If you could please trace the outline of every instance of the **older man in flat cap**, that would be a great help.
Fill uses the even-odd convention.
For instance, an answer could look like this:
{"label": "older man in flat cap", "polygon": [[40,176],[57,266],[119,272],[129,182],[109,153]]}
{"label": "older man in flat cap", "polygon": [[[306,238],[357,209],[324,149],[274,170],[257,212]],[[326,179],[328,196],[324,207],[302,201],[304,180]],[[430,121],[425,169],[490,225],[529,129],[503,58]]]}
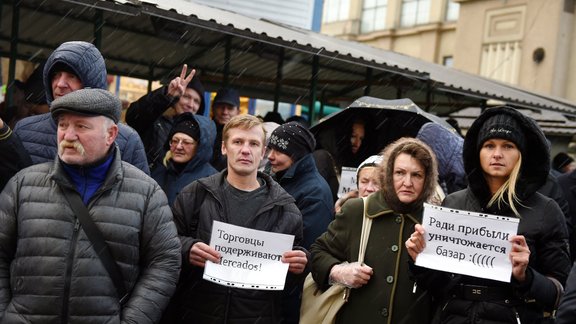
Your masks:
{"label": "older man in flat cap", "polygon": [[58,155],[54,161],[35,165],[20,171],[8,183],[0,196],[0,323],[157,323],[175,289],[180,267],[180,245],[165,194],[154,181],[139,169],[121,160],[120,151],[115,143],[122,102],[108,91],[99,89],[81,89],[56,99],[51,105],[51,113],[57,125]]}

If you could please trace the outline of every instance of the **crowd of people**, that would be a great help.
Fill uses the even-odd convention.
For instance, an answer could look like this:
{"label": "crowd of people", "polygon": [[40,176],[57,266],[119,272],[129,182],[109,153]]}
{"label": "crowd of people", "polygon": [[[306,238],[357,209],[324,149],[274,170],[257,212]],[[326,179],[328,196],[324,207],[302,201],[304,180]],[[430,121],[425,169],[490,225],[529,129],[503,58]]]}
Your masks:
{"label": "crowd of people", "polygon": [[[130,104],[122,122],[122,102],[107,89],[105,60],[93,44],[73,40],[60,45],[35,72],[36,84],[18,83],[20,90],[45,108],[30,116],[0,122],[0,323],[299,323],[304,279],[309,273],[322,291],[336,284],[350,288],[347,300],[335,316],[335,323],[441,324],[466,323],[576,323],[576,268],[572,266],[576,249],[573,221],[576,217],[576,162],[565,152],[550,158],[550,145],[536,121],[507,106],[486,108],[464,135],[432,122],[424,124],[414,136],[392,140],[381,152],[374,152],[372,121],[356,117],[342,133],[345,139],[336,157],[318,146],[306,120],[296,116],[286,121],[274,113],[262,118],[240,113],[240,93],[231,87],[220,88],[210,106],[205,101],[205,90],[195,70],[184,65],[177,78]],[[426,248],[428,232],[423,220],[426,203],[457,209],[519,219],[518,232],[509,238],[510,281],[504,282],[473,275],[429,269],[416,263]],[[206,265],[222,263],[224,251],[211,243],[216,222],[272,233],[293,235],[292,247],[277,257],[287,268],[285,283],[282,290],[238,287],[205,279]],[[342,167],[355,167],[356,190],[338,194],[338,174]],[[372,219],[363,261],[357,262],[364,216]]]}

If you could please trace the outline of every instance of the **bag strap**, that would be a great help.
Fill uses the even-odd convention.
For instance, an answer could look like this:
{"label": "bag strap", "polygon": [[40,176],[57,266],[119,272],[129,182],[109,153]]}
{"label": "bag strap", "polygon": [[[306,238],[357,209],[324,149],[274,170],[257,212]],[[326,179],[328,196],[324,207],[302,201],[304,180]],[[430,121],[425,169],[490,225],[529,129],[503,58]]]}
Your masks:
{"label": "bag strap", "polygon": [[364,207],[363,212],[363,216],[362,229],[360,241],[359,251],[358,262],[362,264],[363,262],[367,244],[369,238],[372,222],[372,218],[367,217],[366,213],[367,211],[368,197],[362,197]]}
{"label": "bag strap", "polygon": [[88,210],[81,199],[79,195],[63,188],[65,198],[76,215],[86,235],[90,241],[113,282],[117,292],[121,305],[125,302],[128,296],[126,288],[124,284],[122,274],[118,265],[115,261],[111,253],[110,249],[101,232],[93,221],[89,214]]}

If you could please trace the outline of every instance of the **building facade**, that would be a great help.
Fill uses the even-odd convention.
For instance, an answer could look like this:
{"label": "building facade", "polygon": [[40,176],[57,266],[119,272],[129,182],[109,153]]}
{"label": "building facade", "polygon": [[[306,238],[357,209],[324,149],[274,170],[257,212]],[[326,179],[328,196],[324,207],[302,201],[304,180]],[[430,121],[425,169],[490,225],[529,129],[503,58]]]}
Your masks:
{"label": "building facade", "polygon": [[[449,66],[466,72],[513,85],[529,92],[557,97],[561,100],[576,101],[576,56],[569,55],[576,51],[576,25],[574,18],[576,0],[570,0],[420,0],[325,0],[322,33],[371,45],[375,47],[408,55],[429,62]],[[560,114],[544,113],[532,116],[544,127],[554,152],[566,150],[574,135],[574,118]],[[475,117],[469,113],[478,114],[481,110],[469,110],[452,116],[461,120],[463,128]]]}
{"label": "building facade", "polygon": [[574,21],[575,0],[563,0],[534,1],[526,0],[325,0],[322,33],[371,45],[375,47],[398,52],[430,62],[450,66],[460,70],[518,86],[534,92],[576,101],[576,67],[576,60],[569,54],[576,50],[575,31],[576,25]]}

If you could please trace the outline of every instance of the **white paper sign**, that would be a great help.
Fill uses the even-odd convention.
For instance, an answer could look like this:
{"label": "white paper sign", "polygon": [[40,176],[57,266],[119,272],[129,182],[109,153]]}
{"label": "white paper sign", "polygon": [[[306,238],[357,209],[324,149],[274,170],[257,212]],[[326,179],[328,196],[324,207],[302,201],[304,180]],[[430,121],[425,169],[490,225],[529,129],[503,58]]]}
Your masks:
{"label": "white paper sign", "polygon": [[341,171],[339,187],[337,196],[340,198],[347,193],[351,191],[357,190],[357,169],[352,167],[342,167],[342,171]]}
{"label": "white paper sign", "polygon": [[203,278],[222,285],[238,288],[264,290],[283,290],[289,265],[281,262],[281,257],[284,252],[292,250],[294,239],[294,235],[289,235],[255,230],[220,222],[214,220],[211,238],[210,246],[222,254],[220,264],[206,262]]}
{"label": "white paper sign", "polygon": [[422,224],[426,231],[426,246],[423,252],[416,258],[416,265],[437,270],[506,282],[510,282],[512,266],[509,257],[511,246],[509,239],[517,233],[519,219],[517,218],[484,214],[424,204],[424,212]]}

